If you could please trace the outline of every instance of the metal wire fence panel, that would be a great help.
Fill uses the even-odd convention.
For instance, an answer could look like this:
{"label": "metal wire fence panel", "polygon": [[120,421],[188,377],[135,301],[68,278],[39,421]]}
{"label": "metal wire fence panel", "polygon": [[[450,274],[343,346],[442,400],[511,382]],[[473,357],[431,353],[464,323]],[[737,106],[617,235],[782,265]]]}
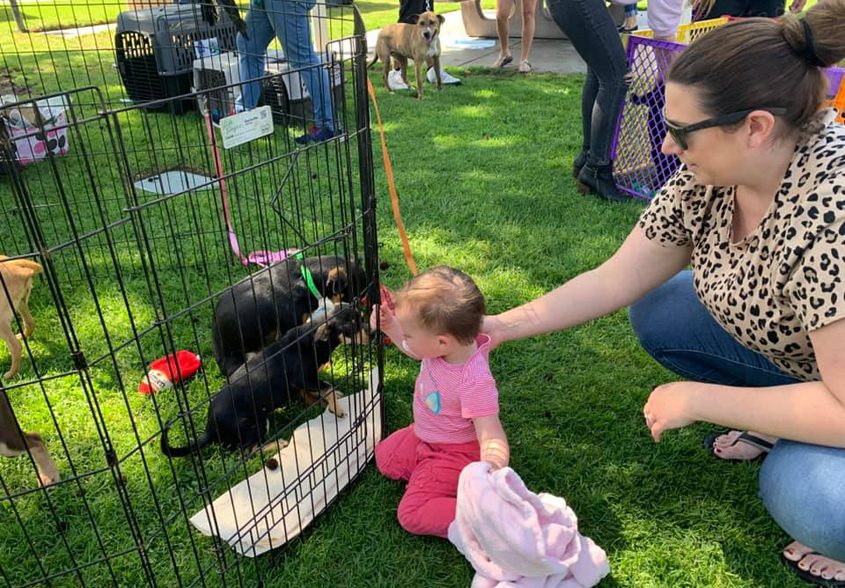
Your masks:
{"label": "metal wire fence panel", "polygon": [[[674,57],[687,48],[685,44],[654,40],[648,37],[631,35],[627,43],[627,56],[629,71],[629,86],[617,125],[613,143],[614,174],[618,188],[634,197],[650,200],[679,167],[681,163],[676,156],[663,154],[661,149],[666,133],[663,111],[665,104],[665,77]],[[845,107],[845,68],[831,67],[824,70],[829,82],[828,103],[842,111]],[[700,27],[688,29],[685,34],[693,39],[728,21],[726,18],[692,24]]]}
{"label": "metal wire fence panel", "polygon": [[[0,224],[0,270],[35,261],[44,269],[26,282],[32,289],[28,302],[17,296],[17,274],[0,272],[0,302],[14,304],[13,332],[25,331],[27,305],[36,326],[22,341],[20,372],[0,381],[0,432],[2,443],[26,443],[36,431],[44,446],[0,462],[0,584],[11,586],[257,585],[268,577],[268,561],[241,558],[287,544],[361,473],[381,432],[380,347],[366,336],[367,303],[378,299],[378,261],[363,29],[353,7],[317,5],[310,11],[308,42],[317,58],[307,63],[292,60],[278,40],[269,39],[268,57],[259,59],[258,103],[236,115],[236,99],[253,80],[240,73],[236,23],[219,5],[146,3],[133,13],[124,2],[43,2],[18,4],[23,14],[0,23]],[[233,518],[215,499],[234,494],[248,477],[252,480],[237,513],[237,539],[218,524],[211,539],[198,531],[198,512],[216,522]],[[308,7],[266,0],[253,16],[275,21],[307,13]],[[167,457],[160,446],[166,429],[170,446],[190,446],[207,433],[217,441],[184,457]],[[264,462],[287,455],[264,444],[295,439],[296,461],[275,470]],[[333,133],[312,137],[317,94]],[[145,376],[153,386],[163,375],[175,385],[152,394],[138,394]],[[265,125],[244,139],[242,129],[226,130],[228,116],[242,125]],[[235,63],[235,71],[224,72],[203,59],[209,55]],[[203,363],[197,374],[179,359],[186,349]],[[14,355],[0,343],[0,374],[5,373]],[[44,453],[57,469],[59,480],[44,474]],[[197,71],[221,72],[212,86]],[[234,414],[237,424],[227,439],[222,432]],[[303,82],[311,73],[318,86]]]}

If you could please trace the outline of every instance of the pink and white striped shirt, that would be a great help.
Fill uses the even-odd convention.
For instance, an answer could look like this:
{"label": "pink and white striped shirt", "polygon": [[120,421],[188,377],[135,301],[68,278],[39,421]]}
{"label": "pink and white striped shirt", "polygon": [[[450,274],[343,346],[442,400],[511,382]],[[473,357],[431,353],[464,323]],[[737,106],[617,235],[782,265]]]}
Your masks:
{"label": "pink and white striped shirt", "polygon": [[489,367],[490,337],[481,333],[476,339],[477,350],[464,364],[450,364],[442,358],[422,359],[420,373],[416,380],[413,407],[415,436],[426,443],[465,443],[478,439],[471,419],[486,416],[497,415],[499,411],[497,387]]}

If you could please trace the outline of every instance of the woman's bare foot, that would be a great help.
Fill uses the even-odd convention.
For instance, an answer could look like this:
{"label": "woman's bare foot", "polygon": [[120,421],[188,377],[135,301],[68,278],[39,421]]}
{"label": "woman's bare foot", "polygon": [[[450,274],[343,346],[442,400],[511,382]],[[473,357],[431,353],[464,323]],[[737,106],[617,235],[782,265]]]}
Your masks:
{"label": "woman's bare foot", "polygon": [[722,459],[741,461],[748,461],[756,459],[764,453],[768,452],[769,449],[754,442],[755,438],[773,445],[777,440],[777,438],[760,434],[752,431],[745,432],[734,430],[722,435],[718,436],[713,443],[713,451],[716,456]]}
{"label": "woman's bare foot", "polygon": [[823,556],[815,552],[810,548],[795,540],[787,546],[783,552],[783,556],[788,560],[796,563],[798,568],[816,577],[824,580],[845,581],[845,562],[840,562]]}

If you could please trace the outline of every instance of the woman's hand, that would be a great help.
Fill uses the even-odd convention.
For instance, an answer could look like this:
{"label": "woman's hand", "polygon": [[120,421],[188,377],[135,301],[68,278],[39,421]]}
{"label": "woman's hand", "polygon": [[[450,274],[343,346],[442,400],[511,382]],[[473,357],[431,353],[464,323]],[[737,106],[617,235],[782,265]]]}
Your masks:
{"label": "woman's hand", "polygon": [[481,332],[487,334],[490,338],[490,351],[504,342],[503,334],[503,330],[501,322],[497,316],[488,316],[490,315],[484,317],[481,329]]}
{"label": "woman's hand", "polygon": [[643,412],[647,426],[655,442],[659,442],[664,431],[684,427],[696,421],[691,412],[692,402],[692,397],[696,390],[701,384],[693,382],[681,381],[657,386],[651,393],[644,407]]}

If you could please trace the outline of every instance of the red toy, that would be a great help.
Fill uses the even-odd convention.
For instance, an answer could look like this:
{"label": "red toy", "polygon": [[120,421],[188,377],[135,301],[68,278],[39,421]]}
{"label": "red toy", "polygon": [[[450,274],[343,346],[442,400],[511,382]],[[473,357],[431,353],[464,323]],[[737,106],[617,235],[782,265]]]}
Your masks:
{"label": "red toy", "polygon": [[139,393],[146,395],[171,388],[177,383],[194,375],[201,368],[201,360],[199,356],[187,350],[180,350],[175,353],[156,360],[150,364],[149,370],[141,382],[138,389]]}

